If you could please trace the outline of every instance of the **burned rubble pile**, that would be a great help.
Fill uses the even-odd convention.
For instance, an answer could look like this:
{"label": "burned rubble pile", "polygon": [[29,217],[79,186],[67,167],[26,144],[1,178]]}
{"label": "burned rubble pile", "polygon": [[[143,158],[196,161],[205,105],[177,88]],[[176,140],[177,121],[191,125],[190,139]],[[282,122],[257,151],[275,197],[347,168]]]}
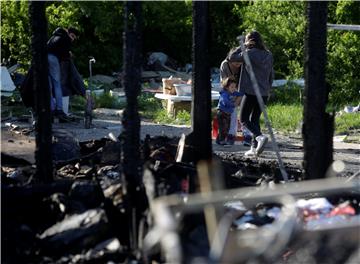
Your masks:
{"label": "burned rubble pile", "polygon": [[[191,161],[190,151],[185,151],[182,162],[175,162],[179,139],[161,136],[152,138],[148,136],[142,144],[142,155],[144,166],[144,191],[139,199],[141,205],[138,235],[138,245],[144,244],[141,252],[136,254],[127,246],[129,226],[127,215],[126,190],[124,182],[121,160],[121,141],[106,138],[78,143],[68,135],[59,133],[53,145],[56,172],[54,181],[49,184],[38,183],[34,177],[35,169],[33,165],[23,160],[2,154],[1,176],[2,182],[2,241],[3,263],[123,263],[132,260],[163,262],[172,262],[151,237],[155,232],[155,237],[160,235],[158,225],[154,199],[173,194],[183,197],[197,193],[201,190],[197,169]],[[206,262],[216,259],[222,262],[234,262],[245,263],[251,259],[256,259],[262,263],[269,263],[263,257],[274,260],[278,259],[300,264],[305,255],[311,263],[337,263],[347,261],[358,248],[359,239],[351,227],[347,227],[341,232],[327,232],[322,229],[320,235],[310,231],[317,230],[319,226],[335,223],[339,224],[359,222],[359,194],[354,192],[319,198],[310,193],[305,199],[294,201],[297,212],[295,218],[295,205],[291,212],[288,206],[278,201],[266,200],[254,203],[244,202],[241,198],[221,203],[221,211],[227,221],[229,231],[228,236],[224,241],[234,241],[215,255],[214,246],[209,241],[210,231],[206,212],[202,210],[189,213],[172,210],[182,215],[176,230],[179,234],[181,262],[192,263],[202,260]],[[279,183],[282,179],[274,163],[261,163],[240,158],[218,156],[224,169],[225,187],[229,191],[248,186],[267,186],[272,182]],[[304,175],[299,168],[286,165],[291,181],[300,181]],[[304,237],[295,231],[295,223],[301,222],[304,229],[308,231]],[[286,235],[282,234],[278,222],[287,224]],[[169,255],[177,255],[174,247]],[[283,212],[290,219],[284,220]],[[272,245],[274,241],[278,242],[278,246]],[[269,240],[271,232],[273,240]]]}

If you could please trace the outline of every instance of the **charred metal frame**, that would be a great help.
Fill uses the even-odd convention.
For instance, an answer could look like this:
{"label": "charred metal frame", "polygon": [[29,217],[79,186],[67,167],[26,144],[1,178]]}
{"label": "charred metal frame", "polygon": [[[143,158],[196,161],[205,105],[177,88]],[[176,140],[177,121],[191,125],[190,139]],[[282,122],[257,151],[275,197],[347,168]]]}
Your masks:
{"label": "charred metal frame", "polygon": [[141,2],[135,2],[127,1],[125,4],[124,35],[123,39],[124,47],[124,51],[123,55],[124,59],[124,81],[125,93],[127,101],[126,107],[124,111],[122,121],[124,137],[124,154],[123,158],[125,175],[130,176],[126,178],[129,185],[137,185],[141,182],[140,157],[139,149],[140,145],[140,117],[138,111],[138,101],[137,101],[141,88],[141,6]]}
{"label": "charred metal frame", "polygon": [[41,182],[51,182],[53,179],[52,143],[52,132],[50,104],[50,95],[48,79],[48,66],[46,42],[47,42],[47,22],[45,14],[45,8],[46,2],[42,1],[29,1],[29,12],[32,36],[31,41],[32,64],[34,75],[34,97],[36,117],[36,127],[35,131],[36,137],[36,148],[35,152],[36,168],[36,175]]}
{"label": "charred metal frame", "polygon": [[327,1],[309,1],[307,4],[307,19],[308,21],[305,39],[305,89],[304,93],[305,97],[304,108],[304,123],[302,132],[304,143],[304,168],[307,179],[324,178],[327,170],[333,160],[333,146],[334,116],[326,113],[326,105],[328,100],[329,88],[325,80],[325,71],[327,58],[326,53],[327,29]]}
{"label": "charred metal frame", "polygon": [[196,151],[196,155],[195,160],[210,160],[212,156],[211,124],[211,94],[210,71],[208,60],[209,52],[209,2],[205,1],[193,1],[193,52],[193,68],[192,111],[192,127],[193,141],[192,143]]}
{"label": "charred metal frame", "polygon": [[129,249],[134,253],[138,247],[138,230],[141,214],[147,205],[144,198],[145,195],[142,187],[142,167],[140,151],[140,117],[138,111],[138,99],[141,89],[142,37],[141,39],[142,9],[141,2],[135,1],[126,1],[124,5],[124,25],[123,46],[124,84],[127,103],[123,115],[122,121],[123,131],[121,136],[123,149],[122,161],[125,179],[125,194],[124,203],[128,220],[129,232]]}

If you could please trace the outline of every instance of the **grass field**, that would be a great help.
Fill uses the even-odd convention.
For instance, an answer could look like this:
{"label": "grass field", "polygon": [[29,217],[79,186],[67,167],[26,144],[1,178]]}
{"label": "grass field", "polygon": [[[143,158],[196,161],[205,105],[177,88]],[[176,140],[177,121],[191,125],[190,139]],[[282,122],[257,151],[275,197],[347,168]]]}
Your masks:
{"label": "grass field", "polygon": [[335,129],[336,134],[346,134],[350,132],[355,130],[355,131],[360,129],[360,113],[343,113],[335,118]]}
{"label": "grass field", "polygon": [[[272,104],[267,107],[267,111],[272,127],[276,130],[283,132],[293,132],[297,130],[300,126],[302,121],[303,112],[302,106],[299,104],[286,105],[280,104]],[[264,123],[263,114],[261,120],[263,125]]]}
{"label": "grass field", "polygon": [[[286,134],[301,131],[301,126],[303,111],[303,107],[299,100],[286,104],[281,103],[283,98],[278,96],[276,100],[271,101],[267,106],[267,111],[272,127],[276,130]],[[161,124],[170,124],[191,125],[191,117],[189,112],[184,111],[180,111],[176,117],[169,117],[160,100],[156,99],[152,94],[142,94],[139,98],[138,105],[141,116],[146,119]],[[360,130],[360,113],[346,113],[340,111],[336,113],[335,122],[335,135],[351,135],[360,138],[359,132]],[[12,98],[2,98],[2,109],[1,113],[2,119],[11,115],[17,116],[22,115],[29,115],[28,111],[19,100]],[[117,101],[106,92],[103,95],[95,97],[95,107],[110,108],[123,109],[126,103]],[[77,96],[71,97],[71,106],[70,111],[75,113],[84,111],[85,102],[84,98]],[[264,126],[263,116],[261,119],[262,126]],[[216,112],[214,104],[213,112]],[[285,99],[289,101],[290,98]]]}
{"label": "grass field", "polygon": [[[290,104],[283,104],[277,101],[269,104],[267,108],[268,115],[272,126],[275,130],[285,133],[291,133],[297,131],[301,131],[301,127],[303,112],[303,106],[298,102],[294,102]],[[191,125],[191,118],[190,113],[183,111],[179,113],[176,117],[169,117],[159,101],[151,96],[142,97],[139,103],[143,116],[154,121],[154,122],[164,124],[178,124]],[[335,135],[347,134],[360,129],[360,113],[342,113],[341,115],[337,115],[335,119]],[[264,125],[263,116],[261,119],[262,125]]]}

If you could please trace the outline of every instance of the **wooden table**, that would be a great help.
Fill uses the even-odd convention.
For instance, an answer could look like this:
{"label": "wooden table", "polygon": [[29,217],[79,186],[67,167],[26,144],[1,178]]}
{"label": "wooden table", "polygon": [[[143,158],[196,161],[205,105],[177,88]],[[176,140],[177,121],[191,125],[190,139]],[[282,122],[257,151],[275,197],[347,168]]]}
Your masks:
{"label": "wooden table", "polygon": [[[175,116],[178,112],[182,110],[191,111],[191,106],[192,96],[190,95],[182,96],[159,93],[156,93],[154,97],[162,100],[166,100],[166,107],[168,115]],[[220,95],[218,91],[211,91],[211,101],[218,100]]]}

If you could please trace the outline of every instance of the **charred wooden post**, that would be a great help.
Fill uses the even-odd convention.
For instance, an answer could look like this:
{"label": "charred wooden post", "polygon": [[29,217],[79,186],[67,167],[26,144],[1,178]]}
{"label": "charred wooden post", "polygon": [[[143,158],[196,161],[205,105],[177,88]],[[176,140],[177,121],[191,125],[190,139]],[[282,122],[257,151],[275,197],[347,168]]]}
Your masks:
{"label": "charred wooden post", "polygon": [[333,124],[334,120],[333,116],[326,113],[326,106],[328,99],[328,95],[329,91],[325,81],[326,55],[326,51],[327,29],[326,25],[327,19],[327,2],[317,1],[309,1],[307,8],[307,29],[305,43],[305,93],[304,116],[303,134],[304,144],[304,167],[307,180],[308,179],[323,178],[333,159],[333,144],[332,139],[334,126]]}
{"label": "charred wooden post", "polygon": [[47,36],[47,22],[45,14],[45,6],[46,2],[42,1],[29,1],[29,13],[31,25],[32,37],[31,42],[32,62],[32,66],[34,74],[34,95],[35,109],[37,118],[36,127],[36,148],[35,152],[36,166],[36,174],[39,180],[43,182],[49,182],[53,180],[52,146],[52,131],[51,122],[50,99],[50,94],[48,80],[48,65],[46,48]]}
{"label": "charred wooden post", "polygon": [[191,143],[194,147],[196,155],[195,160],[210,160],[212,156],[211,125],[211,95],[210,70],[208,61],[209,51],[209,2],[205,1],[194,1],[193,4],[193,61],[193,87],[192,91],[193,95],[192,106],[192,135],[193,139]]}
{"label": "charred wooden post", "polygon": [[128,1],[125,6],[125,23],[124,46],[124,84],[127,102],[123,115],[122,121],[124,136],[124,155],[123,159],[124,163],[124,170],[126,177],[129,186],[137,186],[141,183],[140,158],[140,119],[138,111],[138,104],[137,97],[139,96],[141,87],[141,35],[140,28],[141,4],[138,2],[132,2]]}
{"label": "charred wooden post", "polygon": [[130,238],[129,245],[131,249],[136,249],[137,230],[140,214],[146,205],[143,199],[144,195],[142,185],[142,171],[140,149],[140,119],[138,111],[138,103],[137,99],[140,93],[141,85],[141,47],[142,43],[141,34],[141,2],[126,1],[125,6],[123,49],[124,67],[124,84],[127,103],[122,119],[123,131],[122,139],[123,141],[123,165],[126,184],[126,206],[129,219]]}

